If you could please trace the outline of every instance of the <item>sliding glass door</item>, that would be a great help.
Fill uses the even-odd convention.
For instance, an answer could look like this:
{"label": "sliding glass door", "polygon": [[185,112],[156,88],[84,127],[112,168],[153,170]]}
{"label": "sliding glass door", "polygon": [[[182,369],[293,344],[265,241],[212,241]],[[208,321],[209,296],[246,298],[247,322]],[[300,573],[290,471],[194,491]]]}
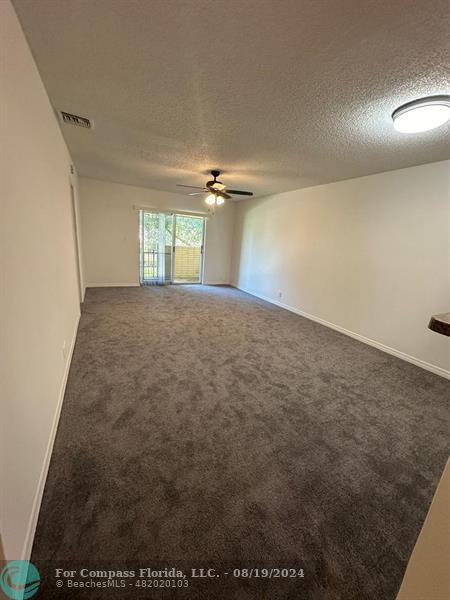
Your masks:
{"label": "sliding glass door", "polygon": [[174,234],[173,257],[173,283],[200,283],[202,278],[203,239],[204,237],[204,217],[185,215],[174,215]]}
{"label": "sliding glass door", "polygon": [[142,284],[193,283],[201,283],[202,279],[204,236],[204,218],[200,216],[151,212],[143,210],[140,213],[140,279]]}
{"label": "sliding glass door", "polygon": [[173,232],[173,219],[172,215],[161,213],[142,211],[140,213],[140,276],[142,284],[160,283],[158,284],[170,283],[172,280],[172,254]]}

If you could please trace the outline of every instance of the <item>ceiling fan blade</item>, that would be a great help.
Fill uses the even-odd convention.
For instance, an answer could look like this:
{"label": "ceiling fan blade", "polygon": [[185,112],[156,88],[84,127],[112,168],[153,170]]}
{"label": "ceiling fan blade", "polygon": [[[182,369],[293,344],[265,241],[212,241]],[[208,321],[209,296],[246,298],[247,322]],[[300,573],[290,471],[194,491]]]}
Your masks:
{"label": "ceiling fan blade", "polygon": [[176,183],[177,187],[181,187],[197,189],[201,190],[204,189],[202,186],[194,186],[181,184],[177,184]]}
{"label": "ceiling fan blade", "polygon": [[237,190],[233,190],[227,189],[227,193],[236,195],[240,195],[253,196],[253,194],[252,192]]}
{"label": "ceiling fan blade", "polygon": [[192,196],[202,195],[206,192],[204,191],[201,191],[197,192],[192,192],[187,195]]}
{"label": "ceiling fan blade", "polygon": [[230,199],[233,197],[227,193],[223,191],[218,194],[218,195],[226,199]]}

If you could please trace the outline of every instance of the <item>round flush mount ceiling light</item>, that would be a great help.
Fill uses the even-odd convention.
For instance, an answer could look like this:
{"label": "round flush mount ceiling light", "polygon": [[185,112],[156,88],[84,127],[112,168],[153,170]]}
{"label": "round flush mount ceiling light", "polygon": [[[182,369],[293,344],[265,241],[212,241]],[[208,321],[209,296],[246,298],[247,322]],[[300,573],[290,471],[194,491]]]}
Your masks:
{"label": "round flush mount ceiling light", "polygon": [[421,99],[410,102],[401,106],[393,112],[392,117],[395,129],[400,132],[405,133],[415,133],[422,132],[436,128],[446,123],[450,118],[450,96],[435,96]]}

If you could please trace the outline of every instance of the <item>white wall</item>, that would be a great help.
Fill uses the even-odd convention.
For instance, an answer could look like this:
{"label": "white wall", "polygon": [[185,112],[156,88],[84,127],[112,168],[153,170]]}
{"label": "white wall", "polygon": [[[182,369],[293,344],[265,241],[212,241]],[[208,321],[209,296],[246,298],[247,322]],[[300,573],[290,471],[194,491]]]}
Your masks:
{"label": "white wall", "polygon": [[[85,279],[83,257],[83,244],[81,236],[81,210],[79,194],[79,177],[76,175],[72,177],[72,181],[74,197],[74,205],[75,213],[72,212],[74,238],[76,235],[76,240],[74,239],[75,249],[77,252],[77,263],[78,269],[77,276],[79,279],[79,284],[78,288],[81,302],[85,301],[84,300],[86,287],[85,283]],[[76,183],[74,186],[73,182],[74,178]]]}
{"label": "white wall", "polygon": [[450,346],[448,338],[426,329],[431,314],[450,311],[449,224],[449,183],[450,161],[445,161],[281,194],[239,203],[236,218],[233,260],[233,282],[240,288],[276,301],[405,354],[438,369],[448,370],[450,366]]}
{"label": "white wall", "polygon": [[[206,211],[204,200],[177,193],[169,193],[138,187],[84,178],[79,179],[79,188],[81,211],[81,230],[86,287],[91,287],[107,285],[139,285],[139,263],[138,212],[134,207],[139,206],[159,208],[163,210]],[[204,283],[230,283],[230,275],[234,209],[233,202],[227,202],[224,206],[217,208],[214,216],[208,217],[206,228]]]}
{"label": "white wall", "polygon": [[2,207],[1,230],[1,377],[0,522],[6,559],[27,558],[30,551],[58,415],[79,314],[70,190],[70,158],[56,119],[24,36],[9,0],[0,1],[1,76],[0,94],[1,110],[1,187]]}

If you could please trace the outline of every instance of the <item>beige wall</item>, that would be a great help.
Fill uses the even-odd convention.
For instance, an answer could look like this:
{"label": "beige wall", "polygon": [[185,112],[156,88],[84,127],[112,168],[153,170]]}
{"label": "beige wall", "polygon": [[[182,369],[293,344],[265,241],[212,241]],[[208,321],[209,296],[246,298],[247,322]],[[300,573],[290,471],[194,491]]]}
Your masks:
{"label": "beige wall", "polygon": [[0,526],[6,559],[27,558],[30,550],[55,429],[79,313],[70,191],[70,157],[34,62],[9,0],[0,1],[1,78],[0,92],[1,128],[1,196],[2,200],[1,237],[1,349],[0,516]]}
{"label": "beige wall", "polygon": [[449,224],[449,183],[450,161],[445,161],[281,194],[264,198],[240,202],[237,209],[233,262],[233,281],[239,287],[320,319],[404,354],[437,370],[450,368],[450,339],[427,330],[427,325],[431,314],[450,311]]}
{"label": "beige wall", "polygon": [[[176,193],[169,193],[138,187],[107,182],[86,178],[80,178],[81,232],[85,273],[85,283],[87,287],[110,285],[139,285],[139,261],[138,216],[137,206],[153,207],[163,210],[177,210],[206,212],[206,205],[202,199]],[[206,245],[204,276],[204,283],[230,283],[230,273],[234,207],[233,202],[229,202],[217,209],[215,215],[208,218],[206,228]]]}

